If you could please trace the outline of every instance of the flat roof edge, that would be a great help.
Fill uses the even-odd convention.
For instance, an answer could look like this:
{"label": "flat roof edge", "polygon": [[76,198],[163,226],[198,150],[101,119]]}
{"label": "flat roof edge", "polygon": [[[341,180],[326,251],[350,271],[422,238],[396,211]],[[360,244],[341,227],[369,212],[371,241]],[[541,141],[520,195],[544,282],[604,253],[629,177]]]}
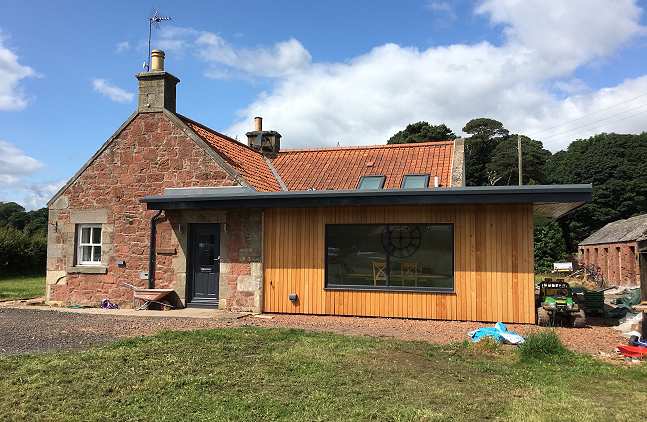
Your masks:
{"label": "flat roof edge", "polygon": [[231,208],[292,208],[352,206],[420,205],[443,204],[477,204],[528,203],[546,205],[562,203],[560,215],[578,207],[592,199],[592,185],[588,185],[544,185],[510,186],[459,187],[432,189],[403,190],[399,189],[363,191],[301,191],[255,192],[205,192],[205,194],[148,196],[141,199],[151,209]]}

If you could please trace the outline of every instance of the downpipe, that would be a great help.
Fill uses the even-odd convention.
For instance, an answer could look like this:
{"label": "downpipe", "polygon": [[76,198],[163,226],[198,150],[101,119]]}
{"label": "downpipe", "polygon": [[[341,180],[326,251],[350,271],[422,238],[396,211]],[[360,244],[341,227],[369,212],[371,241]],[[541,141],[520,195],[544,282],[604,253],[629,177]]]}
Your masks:
{"label": "downpipe", "polygon": [[150,234],[149,257],[148,280],[148,289],[155,289],[155,280],[156,258],[156,245],[157,223],[159,222],[159,218],[162,214],[164,210],[160,210],[150,219]]}

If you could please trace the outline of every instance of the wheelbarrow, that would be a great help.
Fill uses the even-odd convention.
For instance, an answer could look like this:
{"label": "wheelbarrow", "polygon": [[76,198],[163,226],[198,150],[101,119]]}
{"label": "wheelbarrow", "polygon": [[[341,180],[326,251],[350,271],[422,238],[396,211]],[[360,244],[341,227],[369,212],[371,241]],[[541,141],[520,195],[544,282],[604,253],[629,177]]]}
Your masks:
{"label": "wheelbarrow", "polygon": [[[133,305],[136,310],[147,310],[151,304],[156,304],[161,306],[163,310],[175,308],[174,306],[164,299],[173,293],[174,293],[174,289],[156,289],[140,288],[128,283],[121,283],[125,286],[133,290]],[[141,305],[137,306],[139,302]]]}

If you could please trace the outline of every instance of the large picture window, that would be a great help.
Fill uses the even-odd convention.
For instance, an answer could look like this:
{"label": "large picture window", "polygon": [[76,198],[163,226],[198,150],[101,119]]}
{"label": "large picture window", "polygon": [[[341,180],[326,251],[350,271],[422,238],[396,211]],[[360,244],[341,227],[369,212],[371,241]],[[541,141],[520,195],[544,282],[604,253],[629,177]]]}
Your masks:
{"label": "large picture window", "polygon": [[102,242],[101,240],[102,234],[102,228],[100,224],[81,224],[77,226],[78,237],[77,242],[77,265],[101,265]]}
{"label": "large picture window", "polygon": [[395,290],[452,291],[454,287],[453,270],[453,226],[449,224],[369,224],[351,225],[326,225],[326,288]]}

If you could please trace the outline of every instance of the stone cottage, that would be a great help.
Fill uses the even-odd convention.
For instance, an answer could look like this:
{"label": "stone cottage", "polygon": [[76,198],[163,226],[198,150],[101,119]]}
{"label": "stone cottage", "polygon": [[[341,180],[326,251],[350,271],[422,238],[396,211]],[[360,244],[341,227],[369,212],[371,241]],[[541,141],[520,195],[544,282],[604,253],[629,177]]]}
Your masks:
{"label": "stone cottage", "polygon": [[172,288],[183,305],[249,311],[521,322],[534,322],[533,215],[556,218],[590,200],[591,185],[486,187],[464,187],[463,139],[396,145],[292,149],[282,148],[282,134],[264,128],[258,117],[244,144],[176,112],[176,86],[180,80],[164,70],[164,53],[156,50],[152,54],[151,71],[138,74],[139,90],[137,109],[49,202],[47,300],[51,303],[96,305],[104,297],[128,307],[132,302],[132,292],[124,283],[144,288]]}

